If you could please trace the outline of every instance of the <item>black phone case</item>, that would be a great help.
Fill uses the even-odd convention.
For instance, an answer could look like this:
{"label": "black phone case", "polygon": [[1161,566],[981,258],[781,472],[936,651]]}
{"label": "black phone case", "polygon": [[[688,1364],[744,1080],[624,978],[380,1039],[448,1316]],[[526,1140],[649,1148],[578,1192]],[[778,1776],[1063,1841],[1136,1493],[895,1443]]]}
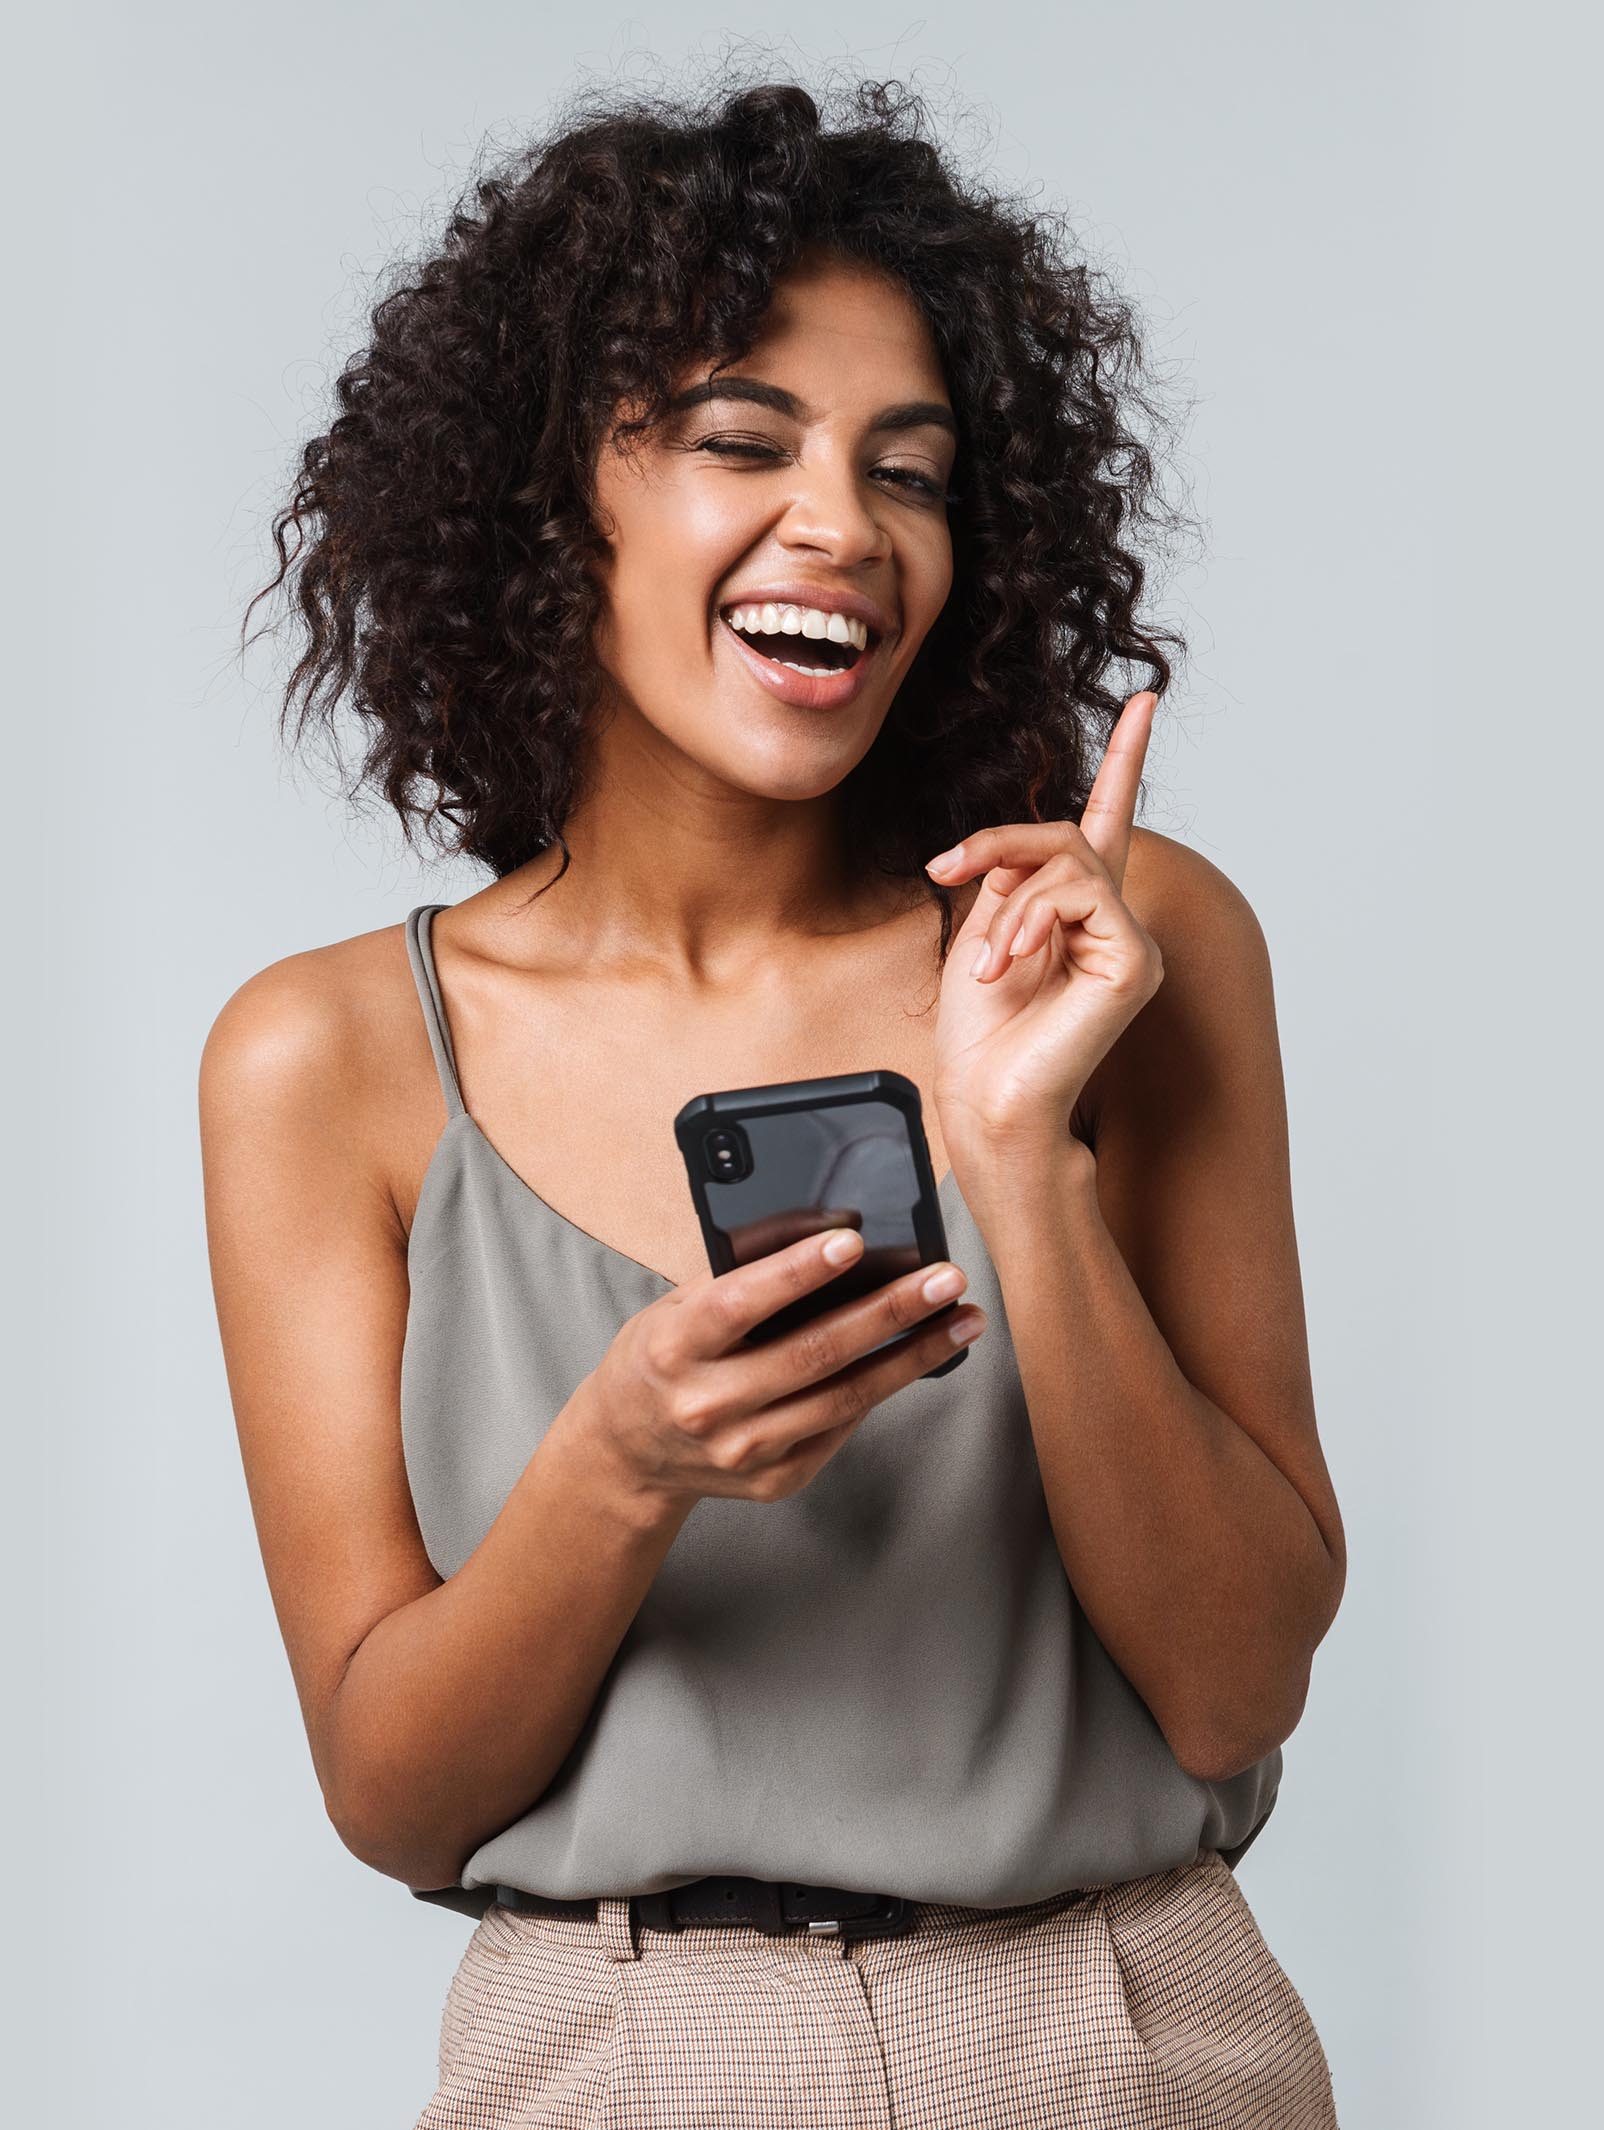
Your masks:
{"label": "black phone case", "polygon": [[[821,1287],[766,1318],[747,1335],[759,1344],[917,1267],[947,1258],[947,1242],[915,1083],[893,1070],[874,1071],[723,1091],[692,1098],[673,1120],[712,1271],[718,1275],[829,1226],[857,1226],[866,1234],[864,1254]],[[838,1186],[822,1203],[810,1200],[799,1179],[818,1180],[820,1170]],[[960,1348],[920,1380],[948,1374],[969,1356]],[[721,1153],[748,1169],[716,1173]],[[932,1314],[930,1322],[960,1306],[961,1297]],[[743,1217],[736,1223],[724,1217],[734,1207]],[[753,1159],[754,1141],[761,1144],[763,1162]]]}

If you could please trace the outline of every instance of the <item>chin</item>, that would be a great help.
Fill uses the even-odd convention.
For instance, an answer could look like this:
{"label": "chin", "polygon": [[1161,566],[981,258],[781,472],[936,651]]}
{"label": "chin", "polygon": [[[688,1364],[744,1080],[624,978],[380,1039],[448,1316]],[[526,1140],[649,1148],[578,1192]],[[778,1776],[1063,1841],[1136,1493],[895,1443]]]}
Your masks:
{"label": "chin", "polygon": [[707,769],[732,787],[757,797],[796,802],[818,799],[838,787],[865,756],[875,736],[873,731],[866,734],[836,734],[828,741],[800,742],[795,735],[775,736],[770,746],[754,745],[750,733],[729,748],[719,759],[705,760]]}

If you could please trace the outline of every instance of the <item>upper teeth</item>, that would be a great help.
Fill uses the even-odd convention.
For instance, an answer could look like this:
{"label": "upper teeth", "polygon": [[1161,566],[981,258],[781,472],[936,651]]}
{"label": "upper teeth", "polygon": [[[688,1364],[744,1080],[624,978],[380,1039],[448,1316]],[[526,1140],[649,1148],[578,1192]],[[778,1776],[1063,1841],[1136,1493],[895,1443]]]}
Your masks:
{"label": "upper teeth", "polygon": [[868,628],[861,620],[838,613],[805,607],[766,604],[739,606],[726,610],[724,617],[733,628],[747,633],[790,634],[854,645],[859,651],[868,648]]}

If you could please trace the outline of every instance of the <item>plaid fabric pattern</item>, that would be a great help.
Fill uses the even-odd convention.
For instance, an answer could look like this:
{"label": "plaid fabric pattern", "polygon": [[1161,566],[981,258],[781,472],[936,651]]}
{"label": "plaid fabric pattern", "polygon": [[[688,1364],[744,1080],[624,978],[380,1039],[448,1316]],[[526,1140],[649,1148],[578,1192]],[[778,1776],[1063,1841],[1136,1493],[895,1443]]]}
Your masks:
{"label": "plaid fabric pattern", "polygon": [[454,1977],[441,2020],[439,2085],[414,2130],[876,2130],[1336,2130],[1330,2070],[1307,2009],[1267,1946],[1230,1866],[1210,1850],[1193,1863],[1147,1877],[1004,1911],[920,1903],[916,1928],[903,1937],[858,1941],[807,1931],[771,1939],[748,1927],[697,1926],[666,1933],[638,1923],[623,1900],[602,1900],[596,1918],[531,1916],[492,1906],[477,1927]]}

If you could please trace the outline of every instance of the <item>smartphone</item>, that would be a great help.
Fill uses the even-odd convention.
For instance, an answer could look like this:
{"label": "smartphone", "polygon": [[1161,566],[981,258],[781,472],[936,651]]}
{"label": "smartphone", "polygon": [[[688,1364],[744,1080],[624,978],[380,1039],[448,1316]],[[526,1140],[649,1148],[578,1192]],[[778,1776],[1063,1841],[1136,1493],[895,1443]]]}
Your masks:
{"label": "smartphone", "polygon": [[[865,1247],[861,1257],[819,1288],[770,1315],[748,1333],[748,1343],[762,1343],[918,1267],[947,1258],[947,1243],[915,1083],[894,1070],[875,1071],[716,1092],[692,1098],[673,1120],[712,1270],[719,1275],[827,1228],[850,1225],[862,1233]],[[943,1376],[968,1358],[968,1348],[959,1348],[926,1376]],[[965,1299],[961,1296],[928,1319],[947,1314]],[[903,1331],[873,1352],[910,1335]]]}

